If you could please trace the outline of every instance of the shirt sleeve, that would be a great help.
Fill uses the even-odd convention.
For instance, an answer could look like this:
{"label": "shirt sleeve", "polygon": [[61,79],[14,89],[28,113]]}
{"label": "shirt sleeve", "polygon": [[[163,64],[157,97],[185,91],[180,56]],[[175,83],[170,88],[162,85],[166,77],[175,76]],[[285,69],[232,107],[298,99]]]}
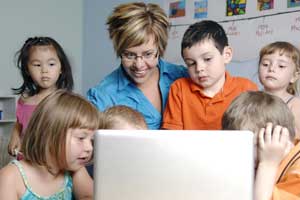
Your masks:
{"label": "shirt sleeve", "polygon": [[183,125],[182,112],[183,112],[182,107],[182,93],[180,85],[178,81],[175,81],[171,86],[169,93],[168,98],[167,104],[163,115],[163,120],[161,128],[164,129],[170,129],[181,130],[183,129]]}
{"label": "shirt sleeve", "polygon": [[[274,188],[272,196],[272,200],[300,200],[300,174],[298,173],[293,173],[283,178],[283,180],[275,185]],[[298,172],[300,171],[298,170],[297,170]]]}
{"label": "shirt sleeve", "polygon": [[98,88],[92,88],[88,90],[87,95],[87,99],[101,111],[103,111],[108,107],[109,107],[113,106],[113,102],[112,99],[105,91],[97,89]]}
{"label": "shirt sleeve", "polygon": [[244,88],[250,91],[257,91],[258,90],[258,86],[253,82],[249,80],[247,80],[247,83],[245,85],[246,88]]}

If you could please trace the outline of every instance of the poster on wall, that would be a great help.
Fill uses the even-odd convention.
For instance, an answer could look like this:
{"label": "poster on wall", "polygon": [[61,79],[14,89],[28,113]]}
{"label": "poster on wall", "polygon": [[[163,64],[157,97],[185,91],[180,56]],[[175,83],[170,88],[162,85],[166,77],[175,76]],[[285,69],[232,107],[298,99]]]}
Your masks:
{"label": "poster on wall", "polygon": [[274,8],[274,0],[257,0],[257,10],[261,11],[265,10],[269,10]]}
{"label": "poster on wall", "polygon": [[207,18],[207,14],[208,8],[207,9],[208,3],[208,1],[206,0],[202,0],[200,1],[195,1],[194,3],[195,9],[194,18],[197,19]]}
{"label": "poster on wall", "polygon": [[288,0],[287,3],[287,7],[289,8],[293,7],[297,7],[300,6],[300,0]]}
{"label": "poster on wall", "polygon": [[226,0],[227,5],[226,6],[226,16],[242,15],[246,13],[246,0]]}
{"label": "poster on wall", "polygon": [[180,1],[170,2],[169,7],[169,18],[173,18],[184,17],[186,12],[186,7],[185,0]]}

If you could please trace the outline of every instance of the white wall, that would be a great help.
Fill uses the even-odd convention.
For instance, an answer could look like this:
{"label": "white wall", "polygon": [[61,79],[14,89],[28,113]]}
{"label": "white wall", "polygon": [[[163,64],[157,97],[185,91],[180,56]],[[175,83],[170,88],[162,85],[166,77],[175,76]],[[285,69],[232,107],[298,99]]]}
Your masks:
{"label": "white wall", "polygon": [[[208,0],[208,18],[204,18],[207,19],[214,20],[220,22],[227,34],[229,39],[229,43],[233,48],[233,60],[227,67],[228,71],[233,75],[246,77],[260,85],[259,81],[257,77],[258,59],[258,55],[261,48],[267,44],[276,41],[286,41],[291,43],[300,48],[300,7],[291,8],[287,8],[287,1],[274,1],[274,9],[262,11],[257,11],[257,1],[247,1],[246,15],[226,16],[226,1],[214,0]],[[165,55],[166,59],[172,62],[184,64],[180,55],[181,47],[181,40],[185,31],[189,25],[196,22],[197,20],[193,18],[194,12],[194,0],[186,0],[186,17],[172,18],[171,23],[179,26],[172,26],[170,33],[169,44]],[[168,9],[168,3],[173,0],[166,0],[165,8]],[[286,12],[293,12],[291,13],[284,13]]]}
{"label": "white wall", "polygon": [[38,0],[28,0],[24,1],[10,0],[0,0],[0,27],[1,31],[0,38],[0,94],[2,95],[11,94],[11,87],[19,87],[22,82],[22,78],[18,70],[15,65],[14,59],[14,55],[21,47],[28,37],[37,36],[48,36],[52,37],[59,42],[64,49],[69,58],[72,65],[76,92],[81,92],[82,82],[82,59],[83,5],[83,0],[77,0],[68,1],[60,0],[46,0],[42,1]]}
{"label": "white wall", "polygon": [[[62,0],[28,0],[24,1],[10,0],[0,0],[0,25],[1,29],[0,42],[0,94],[11,94],[10,88],[17,87],[21,84],[21,77],[13,61],[15,52],[21,47],[27,37],[38,35],[47,35],[53,37],[62,45],[69,57],[73,66],[73,70],[75,85],[75,91],[85,95],[87,90],[98,83],[105,76],[116,68],[119,64],[114,52],[111,41],[109,39],[105,22],[107,17],[115,6],[121,3],[132,2],[124,0],[113,0],[109,1],[95,0],[74,0],[70,1]],[[209,0],[209,6],[213,5],[209,10],[209,18],[217,20],[222,20],[225,14],[223,2],[219,2],[219,0]],[[174,41],[169,41],[168,50],[166,56],[171,61],[175,60],[182,62],[179,53],[168,53],[170,49],[179,49],[174,46]],[[165,5],[165,0],[150,0],[143,2],[150,3],[148,2],[160,4],[163,8]],[[285,11],[282,1],[275,1],[280,7],[280,11]],[[251,60],[247,66],[251,66],[256,65],[255,61]],[[244,72],[246,68],[237,70],[234,65],[233,71],[239,71]],[[257,13],[251,13],[244,17],[250,17]],[[249,0],[250,8],[255,6]],[[264,11],[265,15],[274,11]],[[234,47],[236,52],[240,49]],[[249,67],[252,74],[253,68]]]}

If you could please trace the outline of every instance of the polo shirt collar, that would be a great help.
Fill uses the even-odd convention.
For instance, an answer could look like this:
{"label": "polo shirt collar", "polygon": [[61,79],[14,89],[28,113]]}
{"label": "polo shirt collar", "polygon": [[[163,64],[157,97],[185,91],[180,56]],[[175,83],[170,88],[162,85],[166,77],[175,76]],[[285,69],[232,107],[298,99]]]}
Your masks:
{"label": "polo shirt collar", "polygon": [[[118,90],[123,90],[128,86],[131,84],[133,84],[127,75],[124,69],[123,68],[122,64],[121,63],[118,69],[117,68],[118,72],[117,74],[118,78]],[[158,67],[160,72],[160,76],[164,73],[170,74],[169,73],[167,69],[164,65],[164,63],[161,58],[159,58],[158,63]]]}
{"label": "polo shirt collar", "polygon": [[225,76],[225,81],[223,89],[224,96],[226,96],[232,92],[236,87],[236,84],[233,84],[234,78],[235,77],[233,77],[229,74],[230,73],[226,71]]}

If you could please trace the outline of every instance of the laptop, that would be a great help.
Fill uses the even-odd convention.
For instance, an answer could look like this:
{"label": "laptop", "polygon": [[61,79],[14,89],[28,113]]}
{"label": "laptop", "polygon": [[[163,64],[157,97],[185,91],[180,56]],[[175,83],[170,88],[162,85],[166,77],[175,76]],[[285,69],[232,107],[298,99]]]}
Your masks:
{"label": "laptop", "polygon": [[94,164],[94,198],[97,200],[202,200],[252,200],[253,194],[254,161],[253,160],[253,134],[249,131],[220,131],[188,130],[184,131],[166,130],[98,130],[95,135]]}

